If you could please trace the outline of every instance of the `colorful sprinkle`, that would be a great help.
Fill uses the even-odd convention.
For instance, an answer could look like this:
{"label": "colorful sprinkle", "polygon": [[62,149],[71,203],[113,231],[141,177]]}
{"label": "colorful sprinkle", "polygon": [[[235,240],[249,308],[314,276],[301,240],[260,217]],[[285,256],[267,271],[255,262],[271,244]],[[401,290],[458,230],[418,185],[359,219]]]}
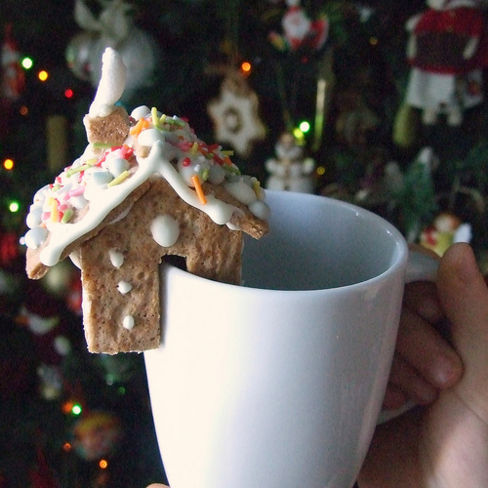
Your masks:
{"label": "colorful sprinkle", "polygon": [[119,175],[107,184],[110,187],[117,185],[121,183],[125,180],[130,176],[130,174],[128,170],[125,170]]}
{"label": "colorful sprinkle", "polygon": [[198,197],[202,205],[204,205],[208,202],[206,198],[199,178],[198,175],[193,175],[191,179]]}

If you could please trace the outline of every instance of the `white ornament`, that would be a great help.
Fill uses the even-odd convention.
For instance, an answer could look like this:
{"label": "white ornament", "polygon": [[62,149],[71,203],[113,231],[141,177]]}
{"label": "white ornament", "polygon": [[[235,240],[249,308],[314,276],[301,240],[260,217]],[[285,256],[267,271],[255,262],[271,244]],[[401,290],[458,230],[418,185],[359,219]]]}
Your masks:
{"label": "white ornament", "polygon": [[214,123],[216,139],[221,142],[230,144],[241,157],[248,157],[253,147],[253,142],[264,139],[266,133],[266,129],[259,116],[259,104],[257,95],[249,87],[240,74],[228,76],[223,82],[219,98],[210,102],[208,106],[208,111]]}

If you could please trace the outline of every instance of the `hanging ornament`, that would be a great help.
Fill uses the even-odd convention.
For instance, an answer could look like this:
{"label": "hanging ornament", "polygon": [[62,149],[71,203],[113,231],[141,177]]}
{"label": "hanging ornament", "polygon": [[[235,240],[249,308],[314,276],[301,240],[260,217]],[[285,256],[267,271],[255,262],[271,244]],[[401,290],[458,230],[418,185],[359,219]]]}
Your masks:
{"label": "hanging ornament", "polygon": [[317,51],[322,48],[328,38],[329,24],[328,20],[325,16],[314,21],[310,20],[303,8],[300,5],[300,0],[285,0],[288,8],[282,20],[283,35],[273,32],[270,33],[269,38],[272,44],[282,52],[288,48],[292,51],[296,51],[304,49]]}
{"label": "hanging ornament", "polygon": [[156,61],[156,50],[154,40],[145,32],[135,26],[131,15],[132,7],[122,0],[99,1],[103,11],[96,17],[88,7],[84,0],[77,0],[75,4],[74,15],[76,22],[84,31],[75,35],[68,44],[65,55],[68,65],[76,76],[84,80],[89,80],[94,87],[98,85],[101,73],[102,55],[106,47],[112,47],[119,52],[127,68],[126,97],[135,90],[151,85]]}
{"label": "hanging ornament", "polygon": [[1,87],[1,97],[10,101],[15,101],[20,97],[25,85],[25,79],[24,72],[20,63],[20,54],[17,48],[17,46],[12,36],[12,28],[11,24],[8,24],[5,29],[5,37],[2,45],[1,62],[1,70],[2,74]]}
{"label": "hanging ornament", "polygon": [[18,238],[15,233],[11,232],[7,232],[3,233],[0,232],[0,267],[8,267],[18,258],[19,254]]}
{"label": "hanging ornament", "polygon": [[441,257],[452,244],[459,242],[470,242],[472,238],[472,229],[470,223],[464,223],[455,215],[449,212],[443,212],[436,217],[431,225],[424,229],[420,236],[420,244],[425,247],[434,251]]}
{"label": "hanging ornament", "polygon": [[87,461],[93,461],[114,453],[118,447],[123,435],[120,419],[111,413],[103,411],[93,411],[84,415],[75,425],[73,433],[75,439],[73,444],[76,452],[83,459]]}
{"label": "hanging ornament", "polygon": [[305,157],[303,146],[299,145],[293,134],[285,132],[280,137],[275,146],[275,151],[276,157],[268,159],[265,163],[266,170],[270,173],[266,183],[267,188],[273,190],[288,190],[298,192],[313,193],[315,185],[313,175],[313,171],[315,167],[315,161],[311,158]]}
{"label": "hanging ornament", "polygon": [[37,451],[37,460],[36,467],[30,471],[30,488],[60,488],[61,485],[54,475],[54,471],[49,467],[46,457],[42,449],[38,448]]}
{"label": "hanging ornament", "polygon": [[220,96],[209,103],[207,108],[214,125],[216,139],[220,142],[230,144],[241,157],[247,157],[251,152],[256,141],[263,140],[266,134],[266,129],[259,116],[259,102],[256,93],[251,89],[246,80],[239,71],[229,70],[221,86]]}
{"label": "hanging ornament", "polygon": [[422,122],[426,125],[433,125],[437,122],[439,114],[445,114],[448,125],[458,126],[462,123],[464,110],[480,104],[483,100],[482,85],[482,71],[488,61],[488,52],[484,16],[478,0],[427,0],[428,10],[409,19],[406,26],[410,34],[407,47],[407,57],[411,68],[405,103],[422,110]]}

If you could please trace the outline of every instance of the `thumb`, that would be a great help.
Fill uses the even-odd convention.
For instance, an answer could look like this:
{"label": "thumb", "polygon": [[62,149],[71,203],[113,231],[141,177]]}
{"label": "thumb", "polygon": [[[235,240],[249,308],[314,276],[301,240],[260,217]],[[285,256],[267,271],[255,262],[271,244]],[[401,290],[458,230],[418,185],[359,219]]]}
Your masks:
{"label": "thumb", "polygon": [[488,289],[478,267],[471,247],[466,243],[452,245],[441,260],[438,274],[437,285],[440,303],[452,326],[452,335],[453,345],[462,358],[464,365],[464,376],[457,387],[466,400],[478,402],[488,405],[488,389],[486,378],[488,371]]}

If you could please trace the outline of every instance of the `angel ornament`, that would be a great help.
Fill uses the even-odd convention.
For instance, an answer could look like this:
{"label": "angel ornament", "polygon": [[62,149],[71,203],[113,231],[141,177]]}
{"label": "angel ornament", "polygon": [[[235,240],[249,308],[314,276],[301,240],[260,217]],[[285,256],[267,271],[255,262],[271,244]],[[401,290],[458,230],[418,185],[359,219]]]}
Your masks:
{"label": "angel ornament", "polygon": [[298,144],[295,138],[292,134],[285,132],[280,137],[275,147],[276,158],[271,158],[266,161],[265,165],[266,169],[270,174],[266,183],[267,188],[273,190],[286,190],[304,193],[314,193],[314,182],[313,173],[315,166],[315,161],[311,158],[305,157],[303,147]]}

